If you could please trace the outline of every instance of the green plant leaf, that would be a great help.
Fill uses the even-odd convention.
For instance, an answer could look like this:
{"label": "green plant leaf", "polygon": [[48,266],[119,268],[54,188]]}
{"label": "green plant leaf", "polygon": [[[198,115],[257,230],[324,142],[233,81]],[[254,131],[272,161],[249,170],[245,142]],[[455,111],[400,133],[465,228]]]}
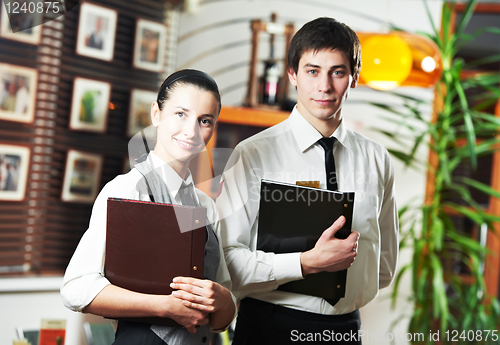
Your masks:
{"label": "green plant leaf", "polygon": [[484,193],[494,197],[500,199],[500,192],[495,189],[491,188],[490,186],[475,180],[465,177],[459,179],[464,183]]}
{"label": "green plant leaf", "polygon": [[492,63],[500,61],[500,54],[495,54],[497,55],[494,55],[478,59],[472,61],[467,64],[467,68],[471,68],[479,66],[490,63]]}
{"label": "green plant leaf", "polygon": [[[427,16],[430,22],[432,29],[434,33],[434,39],[435,39],[438,46],[442,46],[442,43],[441,36],[438,31],[437,27],[434,22],[432,18],[432,16],[429,7],[427,3],[427,0],[423,0],[427,14]],[[443,27],[445,24],[444,19],[443,21]]]}
{"label": "green plant leaf", "polygon": [[388,149],[388,152],[396,158],[402,161],[407,167],[412,165],[412,163],[411,156],[408,154],[402,151],[390,149]]}
{"label": "green plant leaf", "polygon": [[406,271],[412,266],[411,263],[410,264],[404,265],[399,271],[394,281],[394,284],[391,296],[391,308],[395,308],[398,296],[399,288],[400,283]]}
{"label": "green plant leaf", "polygon": [[432,253],[430,255],[431,263],[433,271],[432,278],[432,283],[433,291],[432,295],[433,303],[433,314],[434,318],[441,317],[441,329],[445,329],[446,325],[448,321],[448,307],[446,295],[445,290],[443,275],[443,268],[441,262],[437,256]]}
{"label": "green plant leaf", "polygon": [[474,12],[474,7],[476,6],[477,0],[470,0],[472,1],[468,1],[465,9],[463,13],[462,12],[462,17],[459,23],[458,24],[455,32],[458,34],[462,34],[464,31],[472,16]]}
{"label": "green plant leaf", "polygon": [[468,208],[461,205],[454,204],[454,203],[447,202],[442,205],[446,205],[467,217],[471,219],[477,224],[481,224],[487,222],[500,222],[500,217],[492,214],[485,213],[479,210],[472,210]]}

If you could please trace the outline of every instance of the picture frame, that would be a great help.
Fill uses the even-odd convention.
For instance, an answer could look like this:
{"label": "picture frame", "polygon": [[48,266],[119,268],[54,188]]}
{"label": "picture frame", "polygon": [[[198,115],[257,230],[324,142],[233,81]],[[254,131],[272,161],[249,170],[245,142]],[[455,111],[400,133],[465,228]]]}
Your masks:
{"label": "picture frame", "polygon": [[[35,12],[33,13],[25,12],[27,13],[21,12],[15,14],[11,14],[11,18],[9,19],[5,6],[2,6],[0,21],[0,37],[18,41],[30,44],[38,45],[41,39],[42,17],[42,13]],[[32,3],[35,3],[35,9],[38,2],[43,4],[43,0],[32,0]],[[15,28],[11,26],[15,24]]]}
{"label": "picture frame", "polygon": [[165,24],[144,19],[138,19],[136,23],[135,39],[134,44],[133,67],[155,72],[159,72],[163,70],[165,61],[164,57],[165,53],[167,36],[167,28]]}
{"label": "picture frame", "polygon": [[103,158],[101,155],[70,149],[67,154],[65,170],[61,198],[63,201],[68,202],[93,203],[98,193],[98,189],[101,177]]}
{"label": "picture frame", "polygon": [[152,103],[156,101],[157,96],[156,92],[147,90],[139,89],[132,89],[130,95],[130,101],[128,118],[127,125],[127,136],[131,137],[138,133],[141,130],[151,125],[151,119],[150,115],[151,107]]}
{"label": "picture frame", "polygon": [[109,61],[113,60],[115,40],[118,14],[116,10],[87,2],[80,3],[80,9],[76,47],[76,54],[102,60]]}
{"label": "picture frame", "polygon": [[24,201],[26,188],[28,172],[30,160],[30,155],[31,151],[29,147],[23,146],[0,143],[0,201]]}
{"label": "picture frame", "polygon": [[35,111],[35,101],[37,90],[38,72],[36,69],[15,65],[0,63],[0,119],[5,120],[19,122],[29,123],[33,122]]}
{"label": "picture frame", "polygon": [[71,112],[69,124],[70,129],[75,130],[98,132],[102,133],[106,131],[109,104],[111,92],[111,84],[107,82],[79,77],[74,78]]}

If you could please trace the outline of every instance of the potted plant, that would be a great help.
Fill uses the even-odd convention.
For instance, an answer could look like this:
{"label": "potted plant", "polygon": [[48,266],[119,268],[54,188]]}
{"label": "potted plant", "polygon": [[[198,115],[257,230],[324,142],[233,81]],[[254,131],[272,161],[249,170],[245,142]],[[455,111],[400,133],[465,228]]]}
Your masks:
{"label": "potted plant", "polygon": [[[411,133],[411,144],[405,148],[389,151],[408,166],[416,165],[418,159],[416,154],[421,145],[427,145],[431,156],[427,167],[428,179],[433,179],[433,192],[428,194],[425,203],[416,206],[406,205],[400,211],[400,221],[402,230],[400,249],[412,248],[412,261],[401,268],[395,280],[392,296],[393,304],[400,297],[399,288],[402,277],[409,272],[411,276],[411,300],[413,307],[408,333],[423,334],[424,344],[498,344],[500,340],[500,309],[498,300],[486,293],[483,274],[483,264],[487,250],[485,246],[457,227],[454,217],[462,217],[478,227],[487,227],[492,232],[494,222],[500,222],[500,216],[488,213],[472,196],[474,190],[495,198],[500,198],[500,192],[483,183],[457,173],[459,168],[467,167],[473,170],[477,168],[478,158],[492,154],[500,145],[500,118],[485,110],[500,98],[499,73],[466,73],[484,62],[500,61],[499,55],[467,63],[456,54],[463,45],[485,31],[500,34],[499,28],[485,28],[473,35],[465,33],[465,29],[473,13],[477,0],[468,0],[462,16],[453,31],[452,24],[454,2],[445,2],[443,6],[441,31],[432,23],[434,33],[427,36],[438,45],[442,58],[443,72],[435,93],[435,112],[433,121],[429,122],[420,111],[421,101],[398,93],[392,93],[402,98],[405,110],[379,103],[370,103],[397,116],[406,133]],[[475,100],[467,96],[468,91],[479,88],[483,90]],[[380,130],[386,135],[400,145],[398,134]],[[457,266],[467,272],[467,278],[457,273]],[[439,336],[430,336],[439,332]]]}

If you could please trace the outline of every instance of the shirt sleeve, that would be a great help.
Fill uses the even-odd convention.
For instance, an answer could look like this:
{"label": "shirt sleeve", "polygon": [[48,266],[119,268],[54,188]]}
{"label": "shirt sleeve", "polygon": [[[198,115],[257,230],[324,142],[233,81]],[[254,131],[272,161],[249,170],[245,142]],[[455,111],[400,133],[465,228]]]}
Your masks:
{"label": "shirt sleeve", "polygon": [[63,302],[66,307],[74,311],[82,311],[99,293],[102,289],[110,283],[104,276],[104,267],[106,232],[106,221],[107,201],[108,197],[113,197],[138,198],[138,196],[127,195],[125,186],[133,185],[125,175],[122,175],[107,184],[100,192],[94,203],[88,229],[81,239],[73,255],[67,268],[63,279],[63,283],[60,291]]}
{"label": "shirt sleeve", "polygon": [[[236,318],[238,310],[236,297],[234,295],[231,291],[232,289],[232,283],[231,278],[224,256],[222,245],[220,239],[220,223],[216,207],[212,199],[211,199],[202,192],[197,189],[197,194],[200,201],[202,205],[207,207],[207,212],[210,211],[209,220],[216,235],[219,240],[220,259],[216,277],[216,282],[220,284],[231,292],[231,296],[235,307],[235,312],[233,316],[233,320]],[[226,327],[219,329],[211,329],[211,331],[216,332],[223,332],[229,327],[230,323]]]}
{"label": "shirt sleeve", "polygon": [[222,177],[221,193],[217,199],[217,208],[219,212],[221,227],[220,236],[226,260],[231,277],[233,290],[238,298],[242,298],[247,293],[272,291],[282,284],[303,278],[300,261],[300,253],[275,254],[256,250],[258,213],[260,194],[260,182],[263,168],[257,163],[252,161],[252,157],[237,147],[229,159]]}
{"label": "shirt sleeve", "polygon": [[390,285],[394,279],[396,272],[398,258],[399,244],[399,231],[398,216],[395,198],[394,185],[394,174],[392,165],[388,153],[386,153],[386,175],[383,198],[381,208],[380,219],[379,217],[381,235],[380,244],[381,248],[380,253],[380,265],[379,288],[384,288]]}

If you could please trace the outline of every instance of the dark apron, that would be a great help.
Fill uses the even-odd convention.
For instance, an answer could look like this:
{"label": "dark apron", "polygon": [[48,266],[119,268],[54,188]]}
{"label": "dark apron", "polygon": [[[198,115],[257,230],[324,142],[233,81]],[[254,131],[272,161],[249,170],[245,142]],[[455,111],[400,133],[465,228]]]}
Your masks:
{"label": "dark apron", "polygon": [[[165,326],[144,324],[133,322],[123,321],[119,321],[114,345],[124,345],[129,344],[138,345],[155,344],[162,345],[166,344],[171,345],[197,344],[201,345],[208,344],[210,332],[210,328],[209,324],[199,327],[194,335],[182,327],[171,327]],[[148,161],[152,158],[148,157],[134,167],[145,177],[138,182],[137,188],[140,194],[149,195],[151,201],[160,203],[175,204],[171,198],[168,187],[157,172],[152,169],[151,165]],[[204,268],[204,278],[210,280],[215,281],[218,269],[220,258],[220,252],[218,240],[211,226],[207,219],[207,233],[205,245]]]}

